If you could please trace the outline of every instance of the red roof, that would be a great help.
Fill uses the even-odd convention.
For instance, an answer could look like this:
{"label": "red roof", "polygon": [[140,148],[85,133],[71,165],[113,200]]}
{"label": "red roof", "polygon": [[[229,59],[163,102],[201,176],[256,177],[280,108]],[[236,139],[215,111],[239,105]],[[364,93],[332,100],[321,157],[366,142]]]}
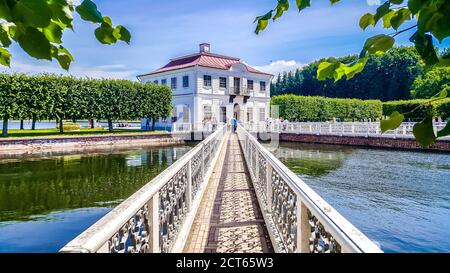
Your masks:
{"label": "red roof", "polygon": [[203,52],[174,59],[173,59],[166,65],[154,71],[147,74],[140,75],[137,77],[152,75],[160,73],[179,69],[186,68],[198,65],[199,66],[214,68],[218,69],[229,70],[233,64],[241,64],[245,66],[249,72],[259,74],[269,75],[274,76],[271,74],[262,72],[251,67],[241,62],[240,59],[211,53]]}

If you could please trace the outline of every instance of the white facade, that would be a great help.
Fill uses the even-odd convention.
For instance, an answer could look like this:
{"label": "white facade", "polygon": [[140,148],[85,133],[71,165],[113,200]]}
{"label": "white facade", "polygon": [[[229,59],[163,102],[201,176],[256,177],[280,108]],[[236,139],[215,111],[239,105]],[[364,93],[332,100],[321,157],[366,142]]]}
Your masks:
{"label": "white facade", "polygon": [[[144,75],[138,77],[141,82],[151,82],[168,85],[173,91],[173,103],[174,109],[172,118],[156,121],[156,128],[170,130],[174,122],[181,123],[192,123],[196,129],[207,123],[229,123],[233,115],[242,123],[257,121],[264,121],[269,117],[270,107],[270,83],[273,76],[265,73],[251,72],[245,64],[240,62],[231,65],[228,70],[197,65],[189,67]],[[151,125],[151,120],[145,119],[143,123],[143,128],[148,130]]]}

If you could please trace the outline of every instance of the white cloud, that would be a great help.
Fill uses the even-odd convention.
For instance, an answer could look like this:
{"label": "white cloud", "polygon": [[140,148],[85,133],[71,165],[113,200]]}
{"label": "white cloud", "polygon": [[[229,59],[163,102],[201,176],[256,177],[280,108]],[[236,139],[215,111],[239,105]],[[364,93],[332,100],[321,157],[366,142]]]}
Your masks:
{"label": "white cloud", "polygon": [[305,65],[294,60],[276,60],[278,61],[274,61],[267,65],[259,66],[254,66],[254,68],[260,70],[260,71],[272,74],[276,76],[280,73],[286,72],[293,71],[304,66]]}
{"label": "white cloud", "polygon": [[26,63],[16,62],[12,61],[10,69],[6,70],[6,72],[13,73],[13,72],[29,74],[52,73],[56,74],[71,75],[78,77],[104,78],[121,79],[126,79],[135,80],[135,76],[138,74],[138,70],[129,69],[129,67],[125,65],[120,64],[110,65],[104,65],[89,67],[77,66],[73,65],[68,72],[60,68],[54,63],[42,65],[30,63]]}
{"label": "white cloud", "polygon": [[375,5],[381,5],[381,0],[366,0],[368,5],[372,6]]}

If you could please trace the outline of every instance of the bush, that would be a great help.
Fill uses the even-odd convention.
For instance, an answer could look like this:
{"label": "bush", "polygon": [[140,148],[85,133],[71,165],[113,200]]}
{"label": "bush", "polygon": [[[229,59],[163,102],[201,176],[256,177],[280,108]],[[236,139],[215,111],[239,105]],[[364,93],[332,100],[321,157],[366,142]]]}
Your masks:
{"label": "bush", "polygon": [[[400,113],[406,113],[405,118],[411,121],[415,121],[422,120],[424,116],[428,113],[432,112],[435,117],[441,117],[444,121],[450,117],[450,98],[435,102],[432,105],[428,104],[422,104],[429,100],[421,99],[402,101],[395,101],[387,102],[383,103],[383,115],[387,116],[391,115],[394,111],[398,111]],[[420,107],[411,113],[407,113],[418,107]]]}
{"label": "bush", "polygon": [[308,121],[328,121],[334,118],[338,118],[345,121],[355,121],[374,120],[381,119],[382,115],[382,105],[381,101],[375,100],[345,99],[339,99],[311,96],[299,96],[290,94],[288,95],[281,95],[272,97],[271,105],[279,105],[280,116],[290,121],[299,121],[303,122]]}
{"label": "bush", "polygon": [[[63,126],[64,131],[77,131],[81,129],[81,125],[77,123],[69,122],[65,122],[64,121]],[[60,127],[58,123],[57,127],[58,131]]]}

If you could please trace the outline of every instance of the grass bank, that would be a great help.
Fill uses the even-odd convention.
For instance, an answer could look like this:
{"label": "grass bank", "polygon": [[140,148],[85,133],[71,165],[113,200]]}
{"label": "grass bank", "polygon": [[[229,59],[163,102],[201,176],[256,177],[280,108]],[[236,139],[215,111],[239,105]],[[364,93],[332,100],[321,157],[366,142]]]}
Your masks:
{"label": "grass bank", "polygon": [[[166,131],[147,131],[132,129],[116,129],[111,132],[106,129],[102,128],[93,128],[95,129],[87,128],[83,128],[76,131],[68,131],[61,134],[58,129],[47,129],[25,130],[8,130],[8,137],[2,139],[13,138],[32,138],[37,137],[35,138],[43,137],[41,138],[50,137],[60,137],[87,136],[101,135],[116,134],[157,134],[166,133]],[[0,136],[2,131],[0,130]]]}

